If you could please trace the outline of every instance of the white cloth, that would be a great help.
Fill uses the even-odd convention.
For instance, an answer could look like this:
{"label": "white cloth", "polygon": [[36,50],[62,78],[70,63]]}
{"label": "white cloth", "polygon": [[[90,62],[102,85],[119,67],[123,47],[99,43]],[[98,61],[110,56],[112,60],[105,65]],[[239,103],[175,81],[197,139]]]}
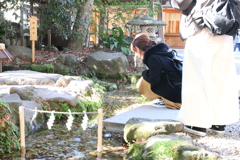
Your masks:
{"label": "white cloth", "polygon": [[184,124],[187,125],[205,128],[209,128],[213,125],[225,125],[237,122],[239,121],[239,112],[238,89],[234,57],[232,50],[233,42],[233,38],[227,35],[221,36],[213,36],[209,29],[205,28],[195,35],[189,38],[186,42],[183,65],[183,76],[182,99],[182,106],[178,115],[178,120]]}

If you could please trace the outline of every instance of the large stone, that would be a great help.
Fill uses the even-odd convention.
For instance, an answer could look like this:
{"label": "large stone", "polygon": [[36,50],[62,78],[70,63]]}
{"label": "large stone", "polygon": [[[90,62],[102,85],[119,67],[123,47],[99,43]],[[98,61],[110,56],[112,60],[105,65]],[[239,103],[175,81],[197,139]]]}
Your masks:
{"label": "large stone", "polygon": [[19,106],[23,105],[22,104],[22,101],[19,96],[19,95],[15,93],[13,94],[3,95],[5,96],[1,97],[2,100],[8,104],[12,112],[11,114],[15,116],[12,116],[11,121],[15,123],[16,124],[18,122],[19,118],[18,112]]}
{"label": "large stone", "polygon": [[33,120],[33,116],[35,112],[29,110],[27,109],[32,109],[33,111],[36,107],[37,110],[42,110],[41,104],[31,101],[23,101],[21,100],[19,95],[15,93],[13,94],[6,95],[0,98],[8,104],[12,112],[11,111],[12,118],[11,116],[11,121],[15,124],[19,125],[19,108],[20,106],[24,106],[25,110],[24,111],[25,127],[26,133],[34,133],[41,128],[45,120],[44,117],[44,115],[39,113],[40,112],[36,112],[36,116]]}
{"label": "large stone", "polygon": [[154,135],[161,134],[168,134],[177,132],[181,132],[183,130],[184,126],[183,124],[177,121],[171,120],[166,120],[152,119],[136,118],[132,118],[127,121],[125,126],[124,129],[124,138],[125,142],[129,143],[133,143],[136,141],[141,141],[145,140]]}
{"label": "large stone", "polygon": [[81,94],[85,96],[91,96],[93,93],[90,87],[91,86],[95,83],[91,80],[73,80],[68,84],[67,89],[72,90],[70,91],[74,92],[78,94]]}
{"label": "large stone", "polygon": [[52,85],[56,83],[56,82],[62,75],[57,74],[45,73],[38,72],[34,71],[26,70],[18,70],[16,71],[8,71],[1,73],[0,74],[0,84],[9,85]]}
{"label": "large stone", "polygon": [[134,67],[136,72],[137,71],[139,73],[140,73],[145,70],[148,69],[146,65],[144,63],[143,65],[142,59],[137,57],[135,53],[132,53],[127,56],[129,60],[129,61]]}
{"label": "large stone", "polygon": [[57,58],[52,64],[54,67],[54,72],[57,73],[65,75],[71,74],[75,74],[76,73],[76,69],[78,68],[80,63],[77,59],[75,55],[71,54],[60,54]]}
{"label": "large stone", "polygon": [[59,87],[65,87],[73,80],[82,80],[82,77],[76,76],[64,76],[60,77],[57,81],[55,85]]}
{"label": "large stone", "polygon": [[[178,156],[178,148],[180,148],[182,146],[193,146],[192,138],[189,136],[184,135],[186,134],[180,133],[173,133],[169,135],[158,135],[150,137],[146,142],[143,147],[142,154],[142,158],[145,160],[152,160],[167,159],[171,159],[173,155]],[[163,152],[162,154],[157,151],[161,151],[160,150]],[[167,152],[170,150],[172,152]],[[165,154],[164,152],[165,150]]]}
{"label": "large stone", "polygon": [[[28,100],[43,101],[63,103],[67,103],[71,106],[74,107],[76,106],[77,96],[78,95],[72,95],[66,91],[64,89],[61,93],[60,91],[62,90],[50,90],[50,88],[37,88],[33,86],[24,86],[22,87],[18,86],[16,87],[12,87],[10,90],[10,94],[16,93],[20,96],[22,100]],[[54,89],[53,87],[52,89]]]}
{"label": "large stone", "polygon": [[58,58],[61,62],[63,64],[71,68],[78,68],[80,63],[77,59],[75,55],[71,54],[60,54],[58,57]]}
{"label": "large stone", "polygon": [[206,151],[205,149],[196,147],[197,146],[190,146],[184,145],[180,148],[179,149],[179,153],[182,153],[178,155],[178,160],[227,160],[225,159],[213,152]]}
{"label": "large stone", "polygon": [[24,111],[25,125],[26,133],[32,134],[36,132],[37,131],[42,128],[45,122],[45,118],[44,114],[43,114],[39,112],[35,112],[31,110],[43,110],[41,105],[42,104],[31,101],[22,101],[22,107],[23,105],[25,109]]}
{"label": "large stone", "polygon": [[15,45],[10,45],[12,46],[8,46],[7,50],[13,55],[14,59],[17,58],[18,58],[24,61],[31,62],[32,60],[32,50],[29,48],[24,47]]}
{"label": "large stone", "polygon": [[118,77],[122,75],[122,74],[126,74],[129,68],[129,63],[127,58],[122,52],[110,53],[105,52],[101,51],[99,51],[89,55],[88,59],[86,64],[89,69],[94,72],[101,77],[108,76]]}
{"label": "large stone", "polygon": [[22,105],[22,101],[18,94],[14,93],[15,94],[9,94],[2,97],[1,98],[4,102],[8,103],[9,107],[13,109],[18,110],[18,107]]}
{"label": "large stone", "polygon": [[65,65],[64,65],[58,60],[54,61],[52,64],[54,67],[54,73],[63,74],[61,75],[66,75],[73,74],[74,73],[74,69],[73,71],[69,66]]}

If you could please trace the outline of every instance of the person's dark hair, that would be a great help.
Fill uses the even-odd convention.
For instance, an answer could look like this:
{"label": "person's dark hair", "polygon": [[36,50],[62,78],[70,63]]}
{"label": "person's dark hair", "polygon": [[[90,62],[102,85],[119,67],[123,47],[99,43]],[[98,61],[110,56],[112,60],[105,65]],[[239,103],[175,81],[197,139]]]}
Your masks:
{"label": "person's dark hair", "polygon": [[131,49],[133,52],[137,52],[136,51],[135,47],[138,47],[140,50],[145,51],[149,48],[157,44],[155,41],[151,40],[149,36],[147,36],[149,35],[145,33],[141,33],[137,35],[136,35],[131,44]]}

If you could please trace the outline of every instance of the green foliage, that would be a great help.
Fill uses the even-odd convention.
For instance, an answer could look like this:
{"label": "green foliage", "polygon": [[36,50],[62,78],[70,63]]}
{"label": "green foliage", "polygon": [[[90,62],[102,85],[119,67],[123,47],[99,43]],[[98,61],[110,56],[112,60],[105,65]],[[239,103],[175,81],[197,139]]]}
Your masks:
{"label": "green foliage", "polygon": [[148,157],[155,157],[157,159],[161,159],[166,158],[164,159],[173,158],[173,160],[177,160],[178,158],[178,148],[181,144],[181,142],[179,141],[158,141],[160,142],[156,142],[153,146],[153,150],[152,151],[148,153]]}
{"label": "green foliage", "polygon": [[128,150],[128,151],[127,155],[132,158],[130,159],[132,160],[142,160],[141,153],[142,153],[143,145],[144,144],[135,143],[133,144],[131,144]]}
{"label": "green foliage", "polygon": [[9,113],[12,113],[12,111],[9,107],[8,104],[0,100],[0,153],[4,154],[5,153],[11,153],[13,149],[15,149],[19,150],[20,148],[20,144],[18,140],[20,136],[19,133],[19,129],[14,123],[10,121],[12,115]]}
{"label": "green foliage", "polygon": [[[69,39],[73,38],[80,37],[82,36],[81,32],[74,30],[73,31],[73,26],[76,25],[82,24],[88,22],[89,20],[76,19],[76,15],[78,10],[85,2],[85,0],[53,0],[55,1],[43,0],[39,1],[33,0],[2,0],[1,3],[0,7],[0,11],[4,12],[10,10],[14,11],[13,15],[14,15],[16,19],[20,19],[20,14],[18,13],[20,9],[24,11],[25,12],[29,12],[24,4],[32,4],[40,6],[33,9],[38,13],[39,22],[38,25],[38,35],[41,39],[45,37],[46,35],[46,30],[48,29],[52,29],[54,30],[54,34],[60,36],[64,39]],[[22,21],[26,24],[28,21],[27,17],[26,19],[21,20],[18,22],[22,22]],[[34,13],[30,13],[31,15]]]}
{"label": "green foliage", "polygon": [[15,32],[15,29],[12,25],[10,21],[4,20],[3,15],[2,11],[1,13],[0,11],[0,42],[2,41],[6,41],[8,39],[12,39]]}
{"label": "green foliage", "polygon": [[[100,0],[95,0],[94,3],[96,7],[95,8],[93,11],[99,19],[105,18],[103,19],[105,19],[104,23],[102,20],[101,24],[93,24],[100,28],[102,28],[102,31],[107,34],[109,29],[109,24],[111,24],[113,28],[114,27],[119,27],[123,28],[124,32],[125,30],[128,32],[132,30],[134,30],[134,28],[129,27],[126,23],[131,20],[134,19],[138,18],[144,15],[146,13],[143,11],[138,14],[133,13],[132,11],[139,8],[143,6],[147,6],[149,5],[149,1],[145,0],[143,0],[132,2],[121,2],[117,0],[108,0],[104,1]],[[111,17],[110,15],[111,13]]]}
{"label": "green foliage", "polygon": [[[84,30],[84,26],[89,26],[89,22],[92,19],[84,19],[78,18],[81,13],[81,8],[86,2],[86,0],[57,0],[51,1],[43,0],[39,1],[33,0],[1,0],[0,11],[4,12],[10,10],[16,11],[13,14],[17,20],[21,18],[18,12],[20,9],[27,13],[27,8],[24,4],[38,5],[40,7],[35,7],[35,10],[38,14],[39,21],[38,26],[38,33],[39,39],[43,39],[46,35],[46,30],[51,28],[54,34],[60,36],[64,39],[70,39],[83,38],[83,31],[77,30],[80,28]],[[117,0],[94,0],[94,7],[93,11],[96,16],[101,20],[101,23],[92,21],[91,23],[94,27],[96,29],[93,31],[95,35],[101,39],[99,31],[101,30],[104,33],[108,35],[110,29],[118,27],[122,28],[125,35],[132,35],[133,30],[135,32],[139,30],[139,26],[130,26],[126,24],[129,20],[138,19],[147,13],[143,9],[140,13],[136,14],[132,11],[143,6],[150,6],[152,2],[147,0],[142,0],[131,2],[121,2]],[[159,11],[159,4],[152,9],[147,12],[153,11],[154,15],[156,15],[156,11]],[[125,53],[129,53],[128,47],[124,46],[119,49]],[[27,18],[20,21],[19,22],[23,21],[24,23],[29,22]],[[85,31],[88,32],[88,30]]]}
{"label": "green foliage", "polygon": [[149,3],[148,10],[149,11],[147,11],[149,16],[154,17],[154,15],[157,15],[161,10],[162,4],[154,4],[154,1],[150,1]]}
{"label": "green foliage", "polygon": [[45,37],[45,29],[48,28],[54,28],[54,33],[59,36],[60,36],[64,39],[67,39],[81,36],[81,33],[77,32],[78,31],[73,31],[72,26],[73,28],[74,23],[79,23],[80,20],[75,20],[78,7],[80,7],[82,2],[75,0],[72,1],[68,0],[56,0],[52,1],[44,1],[45,4],[44,7],[40,7],[36,8],[36,11],[43,17],[39,26],[39,36]]}
{"label": "green foliage", "polygon": [[44,64],[46,65],[22,65],[23,70],[24,69],[28,69],[39,72],[50,73],[54,73],[54,69],[53,65],[49,64]]}
{"label": "green foliage", "polygon": [[[105,46],[107,45],[110,50],[116,49],[119,51],[121,51],[126,54],[129,54],[130,50],[129,51],[129,46],[130,42],[126,42],[126,39],[122,37],[124,36],[122,35],[132,35],[132,32],[137,32],[135,31],[139,30],[139,26],[131,26],[127,25],[127,22],[133,19],[138,19],[143,16],[146,12],[142,10],[140,13],[136,14],[133,11],[143,6],[146,6],[150,3],[146,0],[142,0],[133,2],[121,2],[117,0],[108,0],[104,1],[100,0],[96,0],[94,1],[95,5],[95,9],[93,9],[93,13],[94,12],[96,17],[98,17],[101,21],[101,23],[96,22],[92,21],[92,25],[95,26],[96,30],[92,30],[95,35],[95,36],[100,38],[100,40],[104,40],[104,44],[102,44]],[[100,41],[100,45],[102,45],[101,42]],[[115,28],[115,30],[112,29]]]}
{"label": "green foliage", "polygon": [[111,30],[112,31],[110,35],[107,34],[101,31],[100,30],[100,34],[104,37],[103,40],[104,40],[103,42],[104,46],[112,51],[122,51],[125,55],[129,55],[131,52],[129,47],[130,43],[130,42],[125,39],[125,36],[122,29],[123,28],[117,27],[116,28]]}

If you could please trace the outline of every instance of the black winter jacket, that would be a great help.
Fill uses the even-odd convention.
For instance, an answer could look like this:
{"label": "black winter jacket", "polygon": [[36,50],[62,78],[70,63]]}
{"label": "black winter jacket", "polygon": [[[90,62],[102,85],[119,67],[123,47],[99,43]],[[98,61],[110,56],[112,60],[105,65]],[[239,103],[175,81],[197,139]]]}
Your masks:
{"label": "black winter jacket", "polygon": [[169,51],[169,47],[164,43],[160,43],[152,47],[147,50],[146,51],[144,55],[143,62],[148,68],[149,69],[144,71],[143,70],[142,75],[145,80],[151,84],[151,89],[154,93],[159,95],[171,101],[181,103],[181,96],[182,78],[178,71],[174,66],[172,61],[167,58],[168,57],[172,58],[174,56],[173,55],[172,51]]}

